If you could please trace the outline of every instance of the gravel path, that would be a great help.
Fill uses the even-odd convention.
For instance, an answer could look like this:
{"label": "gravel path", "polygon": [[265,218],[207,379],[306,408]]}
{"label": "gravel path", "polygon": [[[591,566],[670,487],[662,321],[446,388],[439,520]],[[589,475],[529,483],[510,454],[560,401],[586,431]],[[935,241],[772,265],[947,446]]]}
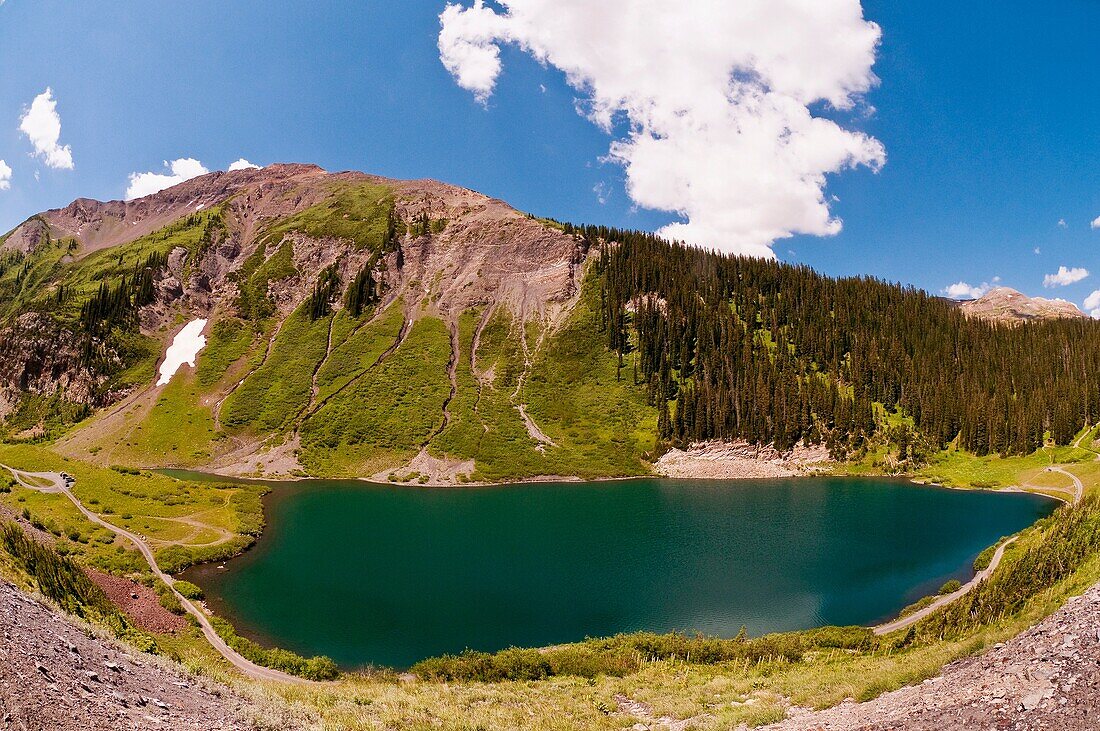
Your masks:
{"label": "gravel path", "polygon": [[[1084,492],[1084,487],[1082,481],[1077,476],[1058,466],[1052,466],[1047,468],[1047,472],[1055,472],[1067,476],[1073,481],[1074,485],[1073,504],[1076,505],[1082,499]],[[1100,453],[1096,456],[1100,460]]]}
{"label": "gravel path", "polygon": [[968,593],[992,574],[998,566],[1003,557],[1005,549],[1016,540],[1018,536],[1013,536],[998,547],[986,568],[980,571],[968,582],[955,591],[939,597],[929,605],[902,618],[874,627],[873,633],[880,636],[915,624],[943,607]]}

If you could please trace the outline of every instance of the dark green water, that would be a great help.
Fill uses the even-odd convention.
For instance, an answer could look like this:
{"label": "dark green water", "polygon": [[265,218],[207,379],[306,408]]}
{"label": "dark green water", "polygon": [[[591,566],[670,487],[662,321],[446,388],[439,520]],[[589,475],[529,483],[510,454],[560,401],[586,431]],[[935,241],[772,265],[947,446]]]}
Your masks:
{"label": "dark green water", "polygon": [[951,578],[969,579],[972,560],[986,546],[1052,512],[1056,503],[1033,495],[956,491],[882,479],[823,478],[755,481],[645,480],[457,489],[417,489],[350,482],[312,481],[276,487],[268,504],[268,528],[256,548],[219,569],[210,565],[189,571],[187,578],[203,586],[214,609],[234,621],[243,634],[305,654],[326,654],[345,667],[372,663],[403,668],[424,657],[471,648],[490,651],[510,646],[538,646],[638,630],[680,630],[732,637],[744,623],[751,634],[824,625],[866,624],[887,618]]}

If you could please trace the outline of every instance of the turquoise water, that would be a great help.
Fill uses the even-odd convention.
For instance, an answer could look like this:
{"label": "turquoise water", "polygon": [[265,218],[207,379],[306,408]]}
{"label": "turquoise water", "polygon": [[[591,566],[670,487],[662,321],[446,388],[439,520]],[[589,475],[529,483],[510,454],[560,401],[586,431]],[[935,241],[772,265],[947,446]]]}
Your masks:
{"label": "turquoise water", "polygon": [[865,624],[883,620],[951,578],[969,579],[973,559],[983,548],[1052,512],[1057,503],[1037,496],[924,487],[902,481],[864,478],[727,481],[644,479],[614,482],[535,484],[480,488],[423,489],[340,481],[310,481],[277,485],[268,502],[268,528],[255,548],[220,569],[210,565],[190,570],[186,577],[203,587],[214,610],[232,620],[244,635],[306,654],[326,654],[345,667],[369,664],[404,667],[426,657],[470,648],[489,651],[511,646],[538,646],[638,630],[695,632],[731,637],[745,624],[751,634],[828,625]]}

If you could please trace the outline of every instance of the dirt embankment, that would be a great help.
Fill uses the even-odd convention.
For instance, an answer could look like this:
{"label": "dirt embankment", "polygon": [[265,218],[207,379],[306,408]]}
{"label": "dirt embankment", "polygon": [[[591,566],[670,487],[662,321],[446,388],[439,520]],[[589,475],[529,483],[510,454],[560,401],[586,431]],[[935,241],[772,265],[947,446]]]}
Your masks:
{"label": "dirt embankment", "polygon": [[1071,600],[1055,614],[1005,644],[999,644],[983,655],[961,660],[946,667],[942,675],[861,704],[851,702],[820,712],[792,707],[786,721],[767,727],[772,731],[961,731],[989,729],[1083,731],[1099,728],[1096,716],[1100,705],[1100,584]]}
{"label": "dirt embankment", "polygon": [[706,442],[693,444],[687,450],[673,449],[666,453],[655,463],[654,468],[657,473],[668,477],[681,478],[726,479],[774,478],[798,476],[814,473],[824,467],[830,460],[828,452],[823,446],[810,447],[800,444],[785,453],[767,445],[755,445],[742,441],[730,442]]}
{"label": "dirt embankment", "polygon": [[110,575],[91,569],[85,569],[85,572],[94,583],[101,588],[114,605],[118,607],[135,625],[146,631],[160,634],[177,632],[186,628],[189,624],[183,617],[171,613],[161,605],[156,592],[152,589],[131,579]]}
{"label": "dirt embankment", "polygon": [[211,731],[252,728],[246,717],[247,703],[224,689],[185,675],[149,655],[137,657],[111,641],[92,636],[56,612],[26,596],[5,581],[0,581],[0,729],[31,731],[67,731],[172,729],[176,731]]}

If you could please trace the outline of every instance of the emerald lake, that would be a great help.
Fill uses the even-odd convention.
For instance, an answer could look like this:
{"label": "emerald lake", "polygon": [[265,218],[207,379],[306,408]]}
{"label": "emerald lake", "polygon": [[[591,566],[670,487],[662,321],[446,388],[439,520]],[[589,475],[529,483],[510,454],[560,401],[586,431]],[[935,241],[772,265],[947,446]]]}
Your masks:
{"label": "emerald lake", "polygon": [[402,668],[428,656],[471,649],[491,651],[511,646],[539,646],[639,630],[700,632],[720,636],[735,636],[743,624],[752,635],[824,625],[867,624],[886,619],[951,578],[969,579],[972,561],[983,548],[1051,513],[1058,503],[1036,495],[952,490],[876,478],[803,478],[737,481],[651,479],[432,489],[321,480],[277,484],[267,499],[267,529],[254,548],[220,568],[210,565],[190,569],[184,576],[202,587],[213,610],[232,620],[243,635],[307,655],[326,654],[346,668],[369,664]]}

